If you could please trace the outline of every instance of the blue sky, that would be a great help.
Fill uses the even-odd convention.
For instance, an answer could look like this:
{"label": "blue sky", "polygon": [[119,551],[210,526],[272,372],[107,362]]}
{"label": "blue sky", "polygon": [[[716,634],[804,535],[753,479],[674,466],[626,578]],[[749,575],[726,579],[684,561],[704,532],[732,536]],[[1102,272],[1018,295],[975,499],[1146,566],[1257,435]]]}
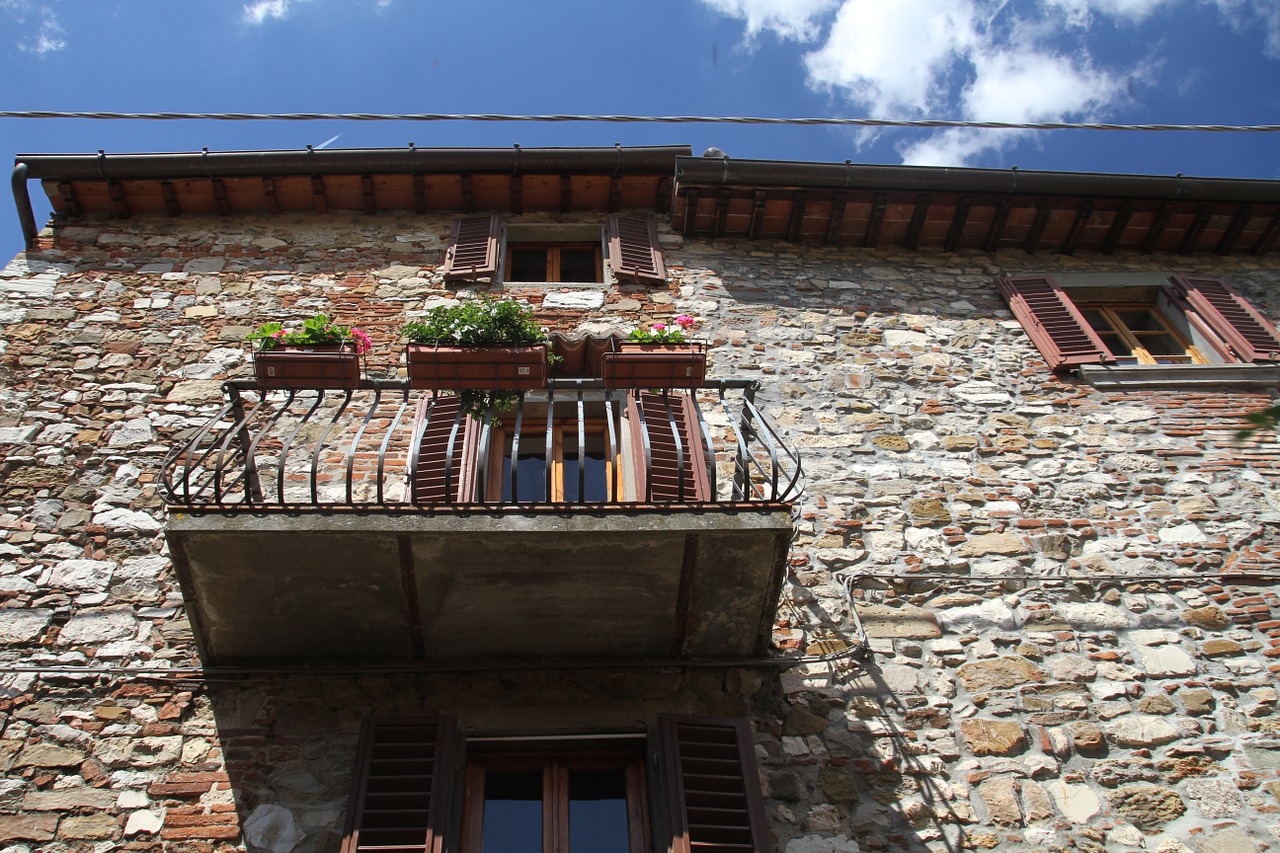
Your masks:
{"label": "blue sky", "polygon": [[[0,0],[0,109],[148,111],[677,114],[1252,124],[1280,121],[1280,3],[1275,0],[697,0],[510,2],[491,0],[204,0]],[[299,148],[338,137],[330,147],[602,145],[691,144],[696,154],[713,145],[738,158],[904,163],[1280,179],[1280,134],[878,130],[710,125],[347,122],[164,122],[0,119],[0,152],[163,151]],[[16,215],[0,215],[0,254],[13,255],[20,243]]]}

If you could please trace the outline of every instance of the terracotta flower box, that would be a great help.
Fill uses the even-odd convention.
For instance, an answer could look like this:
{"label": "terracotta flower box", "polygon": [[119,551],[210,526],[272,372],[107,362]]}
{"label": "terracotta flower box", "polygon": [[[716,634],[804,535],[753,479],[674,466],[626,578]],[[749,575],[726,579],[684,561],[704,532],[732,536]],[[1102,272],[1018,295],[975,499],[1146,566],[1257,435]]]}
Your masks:
{"label": "terracotta flower box", "polygon": [[698,388],[706,382],[706,346],[700,342],[670,343],[649,343],[621,342],[617,350],[602,354],[602,378],[607,388]]}
{"label": "terracotta flower box", "polygon": [[406,349],[409,384],[412,389],[436,389],[528,390],[546,387],[548,373],[547,344],[507,347],[458,347],[427,344],[409,344]]}
{"label": "terracotta flower box", "polygon": [[360,356],[352,344],[319,344],[315,345],[281,345],[269,350],[255,352],[254,357],[255,372],[259,387],[266,389],[354,389],[359,385],[361,377]]}

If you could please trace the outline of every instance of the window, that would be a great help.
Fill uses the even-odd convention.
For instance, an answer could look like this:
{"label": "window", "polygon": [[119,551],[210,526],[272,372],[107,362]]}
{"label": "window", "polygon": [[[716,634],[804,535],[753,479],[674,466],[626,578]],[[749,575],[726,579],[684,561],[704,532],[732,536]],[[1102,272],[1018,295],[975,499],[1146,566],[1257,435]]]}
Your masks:
{"label": "window", "polygon": [[544,282],[581,283],[604,282],[604,258],[607,252],[609,270],[619,280],[653,283],[665,282],[665,269],[654,222],[610,214],[603,229],[593,225],[507,223],[497,214],[456,220],[442,271],[446,280],[503,280],[515,282]]}
{"label": "window", "polygon": [[1280,359],[1280,334],[1257,310],[1220,278],[1171,276],[1167,283],[1114,286],[1064,286],[1050,276],[1016,276],[999,279],[999,290],[1051,369],[1059,370],[1082,365],[1172,365],[1273,362]]}
{"label": "window", "polygon": [[551,406],[541,394],[531,393],[521,408],[501,413],[486,426],[483,420],[463,413],[455,397],[446,395],[421,397],[415,419],[416,452],[411,455],[412,500],[418,504],[483,502],[504,503],[591,503],[595,502],[692,503],[713,500],[709,447],[693,393],[637,391],[614,397],[611,404],[600,391],[579,402],[560,398]]}
{"label": "window", "polygon": [[527,853],[671,850],[675,853],[724,850],[763,853],[770,845],[750,729],[742,719],[663,715],[653,733],[571,736],[519,740],[476,737],[462,742],[454,718],[375,721],[363,731],[342,852],[427,853]]}

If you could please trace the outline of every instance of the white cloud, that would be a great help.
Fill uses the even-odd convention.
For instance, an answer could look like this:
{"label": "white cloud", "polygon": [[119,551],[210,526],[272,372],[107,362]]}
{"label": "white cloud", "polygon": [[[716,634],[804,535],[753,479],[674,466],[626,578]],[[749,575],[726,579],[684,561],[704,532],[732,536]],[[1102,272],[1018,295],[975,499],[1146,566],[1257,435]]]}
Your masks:
{"label": "white cloud", "polygon": [[[1166,4],[1189,0],[1035,0],[1018,3],[1000,0],[841,0],[824,35],[803,59],[810,89],[830,92],[874,118],[945,118],[1017,122],[1091,119],[1127,97],[1128,82],[1152,75],[1142,57],[1119,66],[1097,67],[1084,37],[1097,15],[1122,23],[1138,22]],[[900,145],[905,162],[958,165],[971,162],[1028,138],[1023,132],[951,128]],[[775,30],[788,38],[803,21],[812,33],[823,31],[817,3],[752,0],[702,0],[709,5],[745,19],[747,30],[771,26],[763,10],[790,10],[785,29]],[[1271,0],[1204,0],[1221,3],[1275,2]],[[864,131],[857,138],[863,146],[878,134]]]}
{"label": "white cloud", "polygon": [[25,31],[21,39],[15,43],[19,51],[43,57],[50,53],[62,50],[66,47],[65,32],[52,5],[37,5],[29,0],[0,0],[0,12],[11,19]]}
{"label": "white cloud", "polygon": [[839,4],[839,0],[702,0],[709,6],[727,16],[744,20],[748,37],[753,38],[767,28],[780,37],[800,41],[811,41],[820,35],[820,19]]}
{"label": "white cloud", "polygon": [[1260,28],[1264,34],[1264,49],[1267,56],[1274,59],[1280,59],[1280,4],[1273,0],[1201,0],[1215,5],[1231,27],[1238,32],[1249,35],[1255,28]]}
{"label": "white cloud", "polygon": [[285,18],[291,5],[290,0],[256,0],[244,6],[244,20],[250,24],[260,25],[269,19],[281,20]]}

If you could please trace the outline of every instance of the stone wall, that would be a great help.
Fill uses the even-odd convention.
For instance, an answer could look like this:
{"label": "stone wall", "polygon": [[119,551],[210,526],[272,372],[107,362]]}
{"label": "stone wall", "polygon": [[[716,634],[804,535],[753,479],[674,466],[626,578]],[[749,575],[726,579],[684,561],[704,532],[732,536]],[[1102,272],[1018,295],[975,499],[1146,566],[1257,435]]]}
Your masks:
{"label": "stone wall", "polygon": [[1277,447],[1271,435],[1240,444],[1231,437],[1241,414],[1266,404],[1265,393],[1098,390],[1048,371],[995,292],[994,277],[1019,272],[1176,272],[1224,275],[1272,317],[1280,317],[1280,265],[1265,259],[914,254],[725,241],[686,242],[663,228],[671,287],[531,288],[518,292],[551,328],[595,332],[693,313],[713,345],[711,374],[761,377],[763,405],[803,454],[808,478],[774,642],[801,664],[783,668],[313,678],[247,674],[213,680],[184,674],[198,662],[162,536],[159,464],[179,434],[214,412],[222,378],[251,374],[242,336],[261,320],[330,311],[374,336],[373,373],[396,370],[395,328],[415,311],[451,295],[436,272],[451,223],[447,217],[317,217],[141,219],[69,226],[0,272],[0,530],[0,835],[6,852],[135,849],[336,851],[361,718],[374,714],[467,710],[473,727],[511,733],[544,731],[571,706],[583,725],[651,719],[662,710],[750,715],[774,834],[787,852],[922,849],[1258,851],[1280,844],[1280,719],[1276,717],[1280,606],[1269,577],[1277,552]]}

